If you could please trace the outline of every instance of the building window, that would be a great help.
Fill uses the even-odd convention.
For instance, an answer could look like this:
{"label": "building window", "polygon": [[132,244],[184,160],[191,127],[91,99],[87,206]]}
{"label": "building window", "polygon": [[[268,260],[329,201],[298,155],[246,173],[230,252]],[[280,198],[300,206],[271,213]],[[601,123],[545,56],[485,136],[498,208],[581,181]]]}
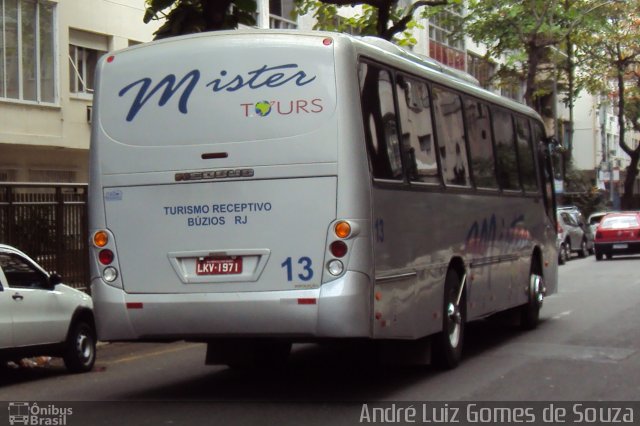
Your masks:
{"label": "building window", "polygon": [[429,19],[429,56],[444,64],[460,70],[466,70],[465,65],[464,40],[461,36],[461,31],[463,19],[460,8],[455,8],[455,10],[445,10],[435,15]]}
{"label": "building window", "polygon": [[94,90],[94,75],[97,64],[99,58],[108,51],[109,40],[107,36],[74,29],[69,29],[69,91],[71,94],[80,95],[92,94]]}
{"label": "building window", "polygon": [[71,183],[76,182],[76,171],[64,170],[36,169],[30,169],[29,172],[29,182],[38,182],[49,183],[53,182],[58,183]]}
{"label": "building window", "polygon": [[0,182],[15,182],[17,179],[17,170],[13,169],[6,169],[0,168]]}
{"label": "building window", "polygon": [[479,56],[469,53],[467,56],[467,72],[478,80],[481,86],[482,87],[488,90],[492,90],[491,78],[496,73],[496,65]]}
{"label": "building window", "polygon": [[0,5],[0,98],[20,100],[42,103],[56,103],[55,46],[54,32],[55,18],[55,3],[42,0],[1,0]]}
{"label": "building window", "polygon": [[94,90],[94,75],[98,59],[107,52],[71,45],[69,47],[70,69],[69,73],[70,77],[70,92],[74,94],[92,94]]}
{"label": "building window", "polygon": [[297,29],[297,23],[291,20],[292,14],[295,7],[294,0],[269,0],[269,11],[270,18],[269,20],[269,28],[286,29]]}

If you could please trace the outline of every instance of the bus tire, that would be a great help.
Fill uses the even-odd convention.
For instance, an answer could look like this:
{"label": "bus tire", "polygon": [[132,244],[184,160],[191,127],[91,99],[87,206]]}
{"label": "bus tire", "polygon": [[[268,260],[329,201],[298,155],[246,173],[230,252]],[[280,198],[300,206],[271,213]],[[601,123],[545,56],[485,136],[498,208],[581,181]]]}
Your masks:
{"label": "bus tire", "polygon": [[466,317],[466,297],[464,289],[458,304],[457,300],[460,287],[465,283],[462,283],[458,273],[454,268],[448,270],[445,280],[443,303],[442,331],[433,337],[432,358],[436,366],[447,369],[454,369],[460,362],[462,355]]}
{"label": "bus tire", "polygon": [[521,315],[520,322],[521,327],[526,330],[531,330],[536,328],[539,322],[539,312],[543,303],[545,290],[543,276],[532,269],[529,276],[529,281],[527,289],[528,293],[528,302],[522,306],[520,311]]}

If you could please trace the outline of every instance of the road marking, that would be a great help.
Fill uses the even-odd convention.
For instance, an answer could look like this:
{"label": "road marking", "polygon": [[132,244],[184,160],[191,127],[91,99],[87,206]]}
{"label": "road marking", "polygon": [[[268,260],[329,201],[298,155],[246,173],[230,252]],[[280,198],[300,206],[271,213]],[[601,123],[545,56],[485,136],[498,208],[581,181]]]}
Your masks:
{"label": "road marking", "polygon": [[123,358],[118,359],[111,361],[98,362],[98,364],[107,365],[111,365],[123,363],[154,356],[163,355],[171,353],[194,348],[203,345],[198,343],[192,344],[179,346],[145,353],[137,355],[134,355]]}
{"label": "road marking", "polygon": [[554,320],[560,319],[571,314],[573,312],[571,311],[564,311],[552,317],[553,321]]}

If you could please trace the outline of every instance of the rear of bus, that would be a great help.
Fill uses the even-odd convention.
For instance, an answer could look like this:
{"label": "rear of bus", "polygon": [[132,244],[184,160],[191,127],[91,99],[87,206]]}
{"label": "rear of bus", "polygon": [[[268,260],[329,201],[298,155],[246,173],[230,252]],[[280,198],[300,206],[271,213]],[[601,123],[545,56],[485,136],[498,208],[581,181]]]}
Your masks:
{"label": "rear of bus", "polygon": [[[361,164],[344,164],[337,159],[354,155],[337,140],[357,136],[345,122],[361,123],[356,101],[358,94],[355,66],[337,60],[339,50],[349,51],[348,42],[319,33],[311,35],[237,31],[202,34],[165,40],[135,47],[104,56],[98,67],[91,148],[90,218],[92,291],[100,340],[160,340],[183,339],[202,341],[227,337],[277,337],[288,338],[371,337],[370,249],[367,187],[348,187],[337,177],[367,171],[366,152],[357,152]],[[339,198],[349,197],[357,191],[361,200],[343,204]],[[336,69],[347,69],[346,78],[336,79]],[[346,100],[344,107],[336,98],[341,89]]]}

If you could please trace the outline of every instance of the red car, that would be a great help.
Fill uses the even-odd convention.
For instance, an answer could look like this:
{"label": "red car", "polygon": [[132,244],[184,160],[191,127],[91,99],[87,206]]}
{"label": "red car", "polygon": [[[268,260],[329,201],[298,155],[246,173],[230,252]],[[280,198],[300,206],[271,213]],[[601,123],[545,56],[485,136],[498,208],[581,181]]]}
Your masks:
{"label": "red car", "polygon": [[601,261],[604,255],[607,259],[611,259],[613,255],[634,254],[640,253],[640,212],[621,212],[617,213],[610,213],[603,217],[596,230],[595,245],[596,259]]}

